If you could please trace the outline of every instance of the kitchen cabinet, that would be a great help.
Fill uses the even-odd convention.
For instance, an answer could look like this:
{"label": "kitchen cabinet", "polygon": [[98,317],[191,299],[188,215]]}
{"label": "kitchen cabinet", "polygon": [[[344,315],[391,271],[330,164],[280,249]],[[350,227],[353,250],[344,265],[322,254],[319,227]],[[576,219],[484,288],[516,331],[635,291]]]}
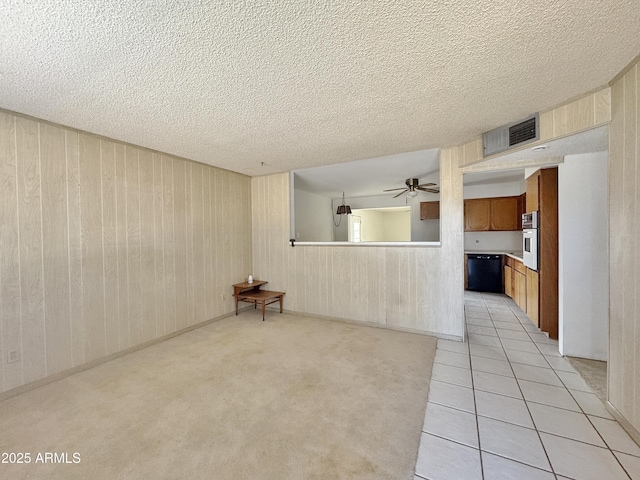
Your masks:
{"label": "kitchen cabinet", "polygon": [[490,199],[490,231],[514,231],[518,229],[517,214],[518,216],[518,197],[501,197]]}
{"label": "kitchen cabinet", "polygon": [[515,270],[513,284],[514,282],[514,300],[519,307],[526,313],[527,302],[526,281],[526,275],[522,274],[522,273]]}
{"label": "kitchen cabinet", "polygon": [[496,197],[490,198],[468,199],[464,201],[464,209],[465,231],[514,231],[519,230],[518,225],[518,221],[519,211],[518,206],[519,196],[513,196],[509,197]]}
{"label": "kitchen cabinet", "polygon": [[526,278],[526,311],[527,315],[534,325],[539,326],[539,317],[538,313],[539,297],[539,277],[537,272],[528,268],[527,267]]}
{"label": "kitchen cabinet", "polygon": [[420,220],[439,219],[440,217],[440,208],[439,201],[433,201],[431,202],[420,202]]}
{"label": "kitchen cabinet", "polygon": [[522,214],[526,213],[526,193],[524,193],[518,197],[517,208],[517,229],[515,230],[522,230]]}
{"label": "kitchen cabinet", "polygon": [[505,294],[513,299],[518,306],[525,312],[527,312],[527,283],[526,268],[523,263],[510,257],[505,257],[504,276]]}
{"label": "kitchen cabinet", "polygon": [[470,199],[464,201],[464,215],[465,231],[490,231],[490,216],[491,210],[490,203],[490,199],[486,198],[487,199]]}
{"label": "kitchen cabinet", "polygon": [[[534,308],[534,304],[537,304],[537,324],[541,330],[548,333],[550,338],[558,339],[558,311],[559,307],[558,294],[558,209],[557,186],[557,167],[540,169],[527,179],[526,198],[526,211],[539,211],[538,220],[539,224],[538,229],[538,269],[537,273],[538,283],[538,289],[536,293],[531,286],[532,294],[536,294],[537,300],[529,299],[530,308]],[[530,282],[534,281],[534,275],[530,273]]]}
{"label": "kitchen cabinet", "polygon": [[526,187],[526,213],[540,210],[539,209],[539,196],[540,170],[539,170],[527,178]]}
{"label": "kitchen cabinet", "polygon": [[508,265],[504,265],[504,278],[505,294],[511,298],[513,298],[513,269]]}

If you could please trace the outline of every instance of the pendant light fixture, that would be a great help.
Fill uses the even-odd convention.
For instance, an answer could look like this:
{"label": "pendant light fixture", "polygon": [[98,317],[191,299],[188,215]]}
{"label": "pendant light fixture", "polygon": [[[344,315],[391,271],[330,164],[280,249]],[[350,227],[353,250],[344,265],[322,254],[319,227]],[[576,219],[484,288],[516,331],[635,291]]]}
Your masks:
{"label": "pendant light fixture", "polygon": [[345,204],[345,196],[343,191],[342,198],[342,204],[338,206],[336,213],[338,215],[348,215],[352,213],[350,206]]}

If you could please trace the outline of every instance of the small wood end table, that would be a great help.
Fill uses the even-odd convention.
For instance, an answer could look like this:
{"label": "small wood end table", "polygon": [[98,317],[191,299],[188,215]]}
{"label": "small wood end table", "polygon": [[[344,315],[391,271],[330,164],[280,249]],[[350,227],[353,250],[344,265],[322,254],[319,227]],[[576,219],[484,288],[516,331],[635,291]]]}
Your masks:
{"label": "small wood end table", "polygon": [[283,313],[283,297],[286,292],[281,292],[265,290],[260,290],[260,287],[269,282],[259,280],[255,280],[251,283],[245,282],[233,284],[236,310],[236,315],[238,315],[238,303],[240,302],[253,303],[255,309],[259,303],[262,308],[262,312],[263,322],[265,319],[265,306],[276,302],[280,302],[280,313]]}

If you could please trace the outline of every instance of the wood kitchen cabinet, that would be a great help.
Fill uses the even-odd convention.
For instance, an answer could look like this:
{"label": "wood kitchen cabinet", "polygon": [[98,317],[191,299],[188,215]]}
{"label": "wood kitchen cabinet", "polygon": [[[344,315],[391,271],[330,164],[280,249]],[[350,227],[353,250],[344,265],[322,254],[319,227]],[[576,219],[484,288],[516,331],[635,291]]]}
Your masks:
{"label": "wood kitchen cabinet", "polygon": [[[532,310],[537,304],[537,310],[534,315],[537,319],[537,324],[542,331],[548,333],[550,338],[558,339],[558,311],[559,307],[558,294],[558,207],[557,184],[557,167],[540,169],[527,179],[526,198],[526,212],[538,211],[538,233],[538,271],[529,274],[530,290],[538,299],[531,298],[528,302]],[[538,291],[534,290],[533,282],[537,276]],[[536,324],[536,319],[530,317]]]}
{"label": "wood kitchen cabinet", "polygon": [[513,299],[518,306],[525,312],[527,312],[527,283],[526,268],[522,262],[510,257],[505,257],[504,276],[505,294]]}
{"label": "wood kitchen cabinet", "polygon": [[513,231],[517,230],[518,223],[517,219],[518,211],[518,197],[500,197],[490,199],[490,231]]}
{"label": "wood kitchen cabinet", "polygon": [[510,197],[500,197],[473,199],[464,200],[464,209],[465,231],[514,231],[518,230],[518,206],[519,196],[514,196]]}
{"label": "wood kitchen cabinet", "polygon": [[513,298],[513,269],[508,265],[504,265],[504,278],[505,294],[511,298]]}
{"label": "wood kitchen cabinet", "polygon": [[539,303],[539,279],[538,272],[527,268],[526,277],[526,311],[527,315],[534,325],[539,326],[539,317],[538,313]]}
{"label": "wood kitchen cabinet", "polygon": [[489,231],[490,229],[491,203],[489,198],[484,199],[470,199],[464,201],[464,213],[465,231]]}
{"label": "wood kitchen cabinet", "polygon": [[439,219],[440,217],[440,208],[439,201],[433,201],[431,202],[420,202],[420,220]]}

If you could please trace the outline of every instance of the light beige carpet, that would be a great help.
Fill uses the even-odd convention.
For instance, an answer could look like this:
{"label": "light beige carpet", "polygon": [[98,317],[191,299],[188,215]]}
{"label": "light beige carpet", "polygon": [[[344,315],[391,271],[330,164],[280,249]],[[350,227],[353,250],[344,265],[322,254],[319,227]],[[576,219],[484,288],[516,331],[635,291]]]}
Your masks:
{"label": "light beige carpet", "polygon": [[[256,311],[246,311],[237,317],[230,317],[121,358],[0,402],[0,452],[30,452],[30,465],[0,464],[0,478],[119,479],[123,478],[256,479],[412,479],[426,403],[436,340],[432,337],[270,312],[265,323]],[[76,451],[81,462],[68,464],[34,463],[37,453],[66,453],[71,463]]]}

